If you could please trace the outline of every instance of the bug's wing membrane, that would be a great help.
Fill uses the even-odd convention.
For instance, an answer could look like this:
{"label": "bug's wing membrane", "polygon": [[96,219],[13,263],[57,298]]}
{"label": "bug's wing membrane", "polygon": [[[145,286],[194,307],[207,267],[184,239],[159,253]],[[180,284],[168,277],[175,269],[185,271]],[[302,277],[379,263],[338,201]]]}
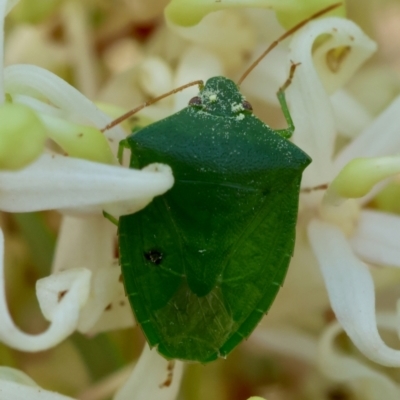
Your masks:
{"label": "bug's wing membrane", "polygon": [[[232,317],[237,324],[237,328],[220,350],[221,356],[225,356],[232,350],[244,339],[248,337],[271,306],[285,278],[294,246],[296,214],[293,210],[297,210],[298,196],[300,179],[283,193],[274,197],[259,214],[260,220],[258,224],[249,227],[246,233],[237,244],[236,248],[224,271],[221,286],[221,292],[224,300],[232,311]],[[239,259],[253,258],[253,263],[244,265]]]}
{"label": "bug's wing membrane", "polygon": [[[142,211],[120,219],[120,238],[121,262],[126,290],[137,320],[151,346],[158,346],[158,351],[167,358],[194,359],[205,362],[218,358],[218,349],[227,337],[233,323],[231,316],[224,303],[219,289],[215,288],[205,296],[199,297],[190,289],[184,271],[183,261],[184,245],[179,235],[180,229],[171,218],[168,200],[160,196]],[[155,265],[145,258],[143,249],[159,248],[161,244],[164,258],[160,265]]]}
{"label": "bug's wing membrane", "polygon": [[[150,344],[154,346],[160,342],[159,334],[154,329],[154,322],[149,311],[156,310],[164,307],[177,290],[182,281],[183,269],[179,238],[171,227],[170,214],[164,208],[164,204],[158,199],[143,211],[121,218],[119,226],[119,237],[121,260],[125,290],[135,314],[136,320],[142,327]],[[157,250],[161,244],[157,237],[162,236],[163,247],[172,249],[168,256],[170,262],[166,264],[156,265],[146,258],[145,252],[149,250]]]}

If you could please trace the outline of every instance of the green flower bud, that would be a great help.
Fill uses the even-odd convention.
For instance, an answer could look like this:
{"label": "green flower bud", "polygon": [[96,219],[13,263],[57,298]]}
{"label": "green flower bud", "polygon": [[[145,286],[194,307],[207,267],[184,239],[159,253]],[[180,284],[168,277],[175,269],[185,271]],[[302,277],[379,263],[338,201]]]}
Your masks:
{"label": "green flower bud", "polygon": [[46,138],[46,130],[42,123],[34,111],[24,105],[7,103],[0,106],[0,169],[6,169],[13,170],[20,169],[32,162],[43,152]]}
{"label": "green flower bud", "polygon": [[47,115],[41,115],[41,118],[47,129],[49,137],[61,147],[69,156],[102,163],[113,164],[117,161],[113,155],[106,137],[102,132],[96,128],[88,126],[75,124],[71,122],[62,119]]}

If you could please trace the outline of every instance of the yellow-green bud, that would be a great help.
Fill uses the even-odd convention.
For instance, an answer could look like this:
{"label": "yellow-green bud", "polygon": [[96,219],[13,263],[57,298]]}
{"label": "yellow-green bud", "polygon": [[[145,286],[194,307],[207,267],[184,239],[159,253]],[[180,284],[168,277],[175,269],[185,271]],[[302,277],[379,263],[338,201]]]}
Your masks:
{"label": "yellow-green bud", "polygon": [[400,156],[385,156],[387,157],[365,158],[360,158],[350,161],[339,173],[330,186],[328,190],[332,191],[333,189],[341,198],[358,198],[367,194],[375,184],[389,177],[400,173]]}
{"label": "yellow-green bud", "polygon": [[106,137],[103,133],[96,128],[88,126],[75,124],[71,122],[55,117],[47,115],[41,115],[41,118],[47,129],[48,137],[58,144],[69,156],[103,163],[112,164],[116,162],[116,158],[113,155]]}
{"label": "yellow-green bud", "polygon": [[36,159],[43,151],[46,138],[46,129],[34,111],[25,105],[5,103],[0,106],[0,169],[13,170],[21,169]]}
{"label": "yellow-green bud", "polygon": [[[294,25],[326,7],[337,2],[336,0],[224,0],[220,1],[212,0],[172,0],[165,9],[165,15],[168,21],[176,25],[185,26],[192,26],[198,24],[203,17],[212,12],[225,9],[250,7],[255,8],[265,8],[275,10],[280,23],[287,29],[293,27]],[[345,16],[345,8],[342,6],[325,15],[330,15]]]}

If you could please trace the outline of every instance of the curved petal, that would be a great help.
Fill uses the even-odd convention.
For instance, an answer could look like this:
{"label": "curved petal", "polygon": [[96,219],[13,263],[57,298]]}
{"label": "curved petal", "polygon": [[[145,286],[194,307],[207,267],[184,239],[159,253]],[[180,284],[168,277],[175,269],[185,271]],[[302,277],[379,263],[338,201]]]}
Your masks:
{"label": "curved petal", "polygon": [[[32,65],[19,64],[9,66],[4,69],[5,90],[12,94],[29,94],[40,97],[45,96],[50,102],[64,111],[65,117],[79,123],[91,123],[96,127],[101,129],[111,122],[111,118],[98,109],[93,103],[76,89],[60,78],[51,72],[39,67]],[[121,140],[125,138],[125,133],[121,127],[117,126],[104,133],[115,145]]]}
{"label": "curved petal", "polygon": [[400,151],[400,139],[398,121],[398,117],[400,110],[400,95],[383,112],[355,139],[339,153],[334,162],[335,173],[337,173],[349,162],[354,158],[363,157],[378,157],[390,155]]}
{"label": "curved petal", "polygon": [[[84,269],[79,269],[72,272],[67,271],[57,276],[53,275],[38,282],[37,294],[40,299],[41,304],[47,304],[47,298],[57,296],[57,304],[45,309],[45,315],[51,318],[51,324],[47,330],[41,334],[35,335],[26,334],[16,327],[10,316],[7,306],[5,292],[4,272],[1,270],[0,281],[0,341],[13,348],[23,351],[29,351],[33,352],[48,349],[58,344],[72,333],[76,328],[78,323],[80,311],[82,306],[86,301],[89,294],[91,272]],[[3,259],[4,249],[4,240],[2,232],[0,230],[0,258]],[[4,262],[0,268],[4,269]]]}
{"label": "curved petal", "polygon": [[58,238],[53,264],[53,273],[58,271],[67,270],[78,266],[87,268],[93,272],[90,295],[88,300],[81,312],[78,328],[79,332],[93,334],[114,329],[119,329],[133,326],[134,322],[133,314],[128,301],[125,296],[124,288],[120,278],[121,271],[115,258],[116,232],[116,227],[101,215],[89,215],[82,217],[64,216]]}
{"label": "curved petal", "polygon": [[76,400],[67,396],[41,389],[32,379],[22,372],[12,368],[4,367],[0,367],[0,400],[27,400],[25,399],[34,400]]}
{"label": "curved petal", "polygon": [[[319,342],[318,346],[319,360],[318,364],[324,374],[335,382],[346,383],[354,387],[357,394],[362,398],[366,400],[397,400],[400,395],[400,387],[385,374],[372,368],[367,364],[339,352],[334,346],[334,340],[342,331],[342,327],[336,322],[328,327],[324,332]],[[367,385],[362,383],[368,381]]]}
{"label": "curved petal", "polygon": [[338,320],[355,345],[365,356],[382,365],[396,367],[400,366],[400,351],[388,347],[383,341],[378,333],[375,312],[375,296],[373,280],[367,266],[355,256],[347,240],[341,230],[335,226],[314,219],[307,228],[311,246],[318,260],[326,285],[332,308]]}
{"label": "curved petal", "polygon": [[23,212],[54,209],[72,209],[85,212],[100,213],[104,209],[115,217],[137,211],[146,206],[154,197],[163,193],[172,187],[173,179],[170,167],[159,164],[153,164],[141,170],[137,170],[97,163],[79,159],[55,155],[43,154],[39,159],[23,170],[10,172],[0,172],[0,209],[11,212]]}
{"label": "curved petal", "polygon": [[[293,140],[297,145],[312,157],[313,162],[307,169],[303,175],[303,185],[308,188],[331,181],[333,174],[333,166],[330,162],[333,154],[336,129],[332,107],[328,95],[346,82],[366,59],[370,57],[377,46],[361,31],[359,27],[349,20],[337,18],[326,18],[321,20],[311,22],[295,35],[290,45],[289,60],[301,64],[296,70],[292,83],[287,92],[292,117],[296,128]],[[335,48],[349,48],[345,55],[329,62]],[[310,57],[317,37],[324,34],[328,34],[329,38],[317,47],[314,53],[314,57]]]}
{"label": "curved petal", "polygon": [[354,139],[358,134],[372,122],[372,118],[366,108],[360,103],[347,91],[344,89],[336,91],[330,98],[335,116],[336,125],[339,132],[344,136],[350,139]]}
{"label": "curved petal", "polygon": [[79,266],[94,271],[99,268],[111,267],[113,261],[115,256],[116,234],[116,227],[101,215],[88,215],[83,217],[65,216],[62,221],[58,236],[55,254],[53,259],[52,272],[57,272]]}
{"label": "curved petal", "polygon": [[125,313],[128,317],[129,326],[133,326],[133,316],[128,299],[122,302],[114,302],[114,300],[121,292],[124,292],[123,286],[119,279],[121,271],[118,265],[113,268],[100,268],[93,273],[91,287],[90,295],[88,300],[81,311],[77,330],[83,333],[93,332],[93,328],[99,320],[103,313],[109,313],[111,318],[109,318],[110,328],[120,328],[123,322],[126,324],[126,320],[119,321],[122,312],[118,312],[117,308],[123,307]]}
{"label": "curved petal", "polygon": [[365,210],[361,212],[356,231],[350,240],[351,246],[358,255],[366,261],[371,263],[396,267],[400,267],[400,248],[399,244],[400,224],[400,217],[392,214],[369,210]]}
{"label": "curved petal", "polygon": [[151,350],[146,344],[138,362],[134,368],[130,377],[123,387],[114,396],[113,400],[131,400],[133,392],[135,395],[135,400],[146,400],[150,399],[165,400],[173,400],[176,398],[180,385],[183,369],[183,363],[179,361],[168,361],[159,355],[155,349]]}
{"label": "curved petal", "polygon": [[[126,297],[125,288],[119,278],[120,274],[120,271],[118,267],[118,276],[116,280],[114,275],[114,277],[116,284],[111,285],[112,289],[107,286],[110,281],[102,280],[100,278],[97,292],[101,295],[102,286],[107,297],[111,299],[106,305],[104,301],[104,297],[98,299],[98,301],[92,302],[95,308],[101,312],[93,319],[95,323],[91,325],[85,323],[85,326],[78,326],[78,330],[89,335],[94,335],[100,332],[104,332],[117,329],[122,329],[134,326],[136,323],[129,301]],[[90,313],[91,302],[87,302],[88,313]],[[99,304],[100,303],[105,306],[102,309]],[[82,315],[86,308],[86,305],[83,310]],[[102,277],[104,280],[104,275]]]}
{"label": "curved petal", "polygon": [[29,386],[22,385],[14,382],[4,381],[0,381],[1,390],[0,391],[0,400],[27,400],[25,399],[34,400],[76,400],[72,398],[58,393],[45,390],[40,388],[36,388]]}

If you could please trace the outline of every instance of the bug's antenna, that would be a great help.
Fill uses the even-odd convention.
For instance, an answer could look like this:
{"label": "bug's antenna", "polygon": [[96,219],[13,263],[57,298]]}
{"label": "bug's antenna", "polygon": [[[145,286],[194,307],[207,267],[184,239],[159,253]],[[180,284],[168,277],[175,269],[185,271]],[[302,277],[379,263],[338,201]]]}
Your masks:
{"label": "bug's antenna", "polygon": [[99,131],[104,132],[110,129],[119,124],[136,113],[144,108],[153,104],[169,96],[182,90],[195,85],[199,85],[201,88],[205,83],[201,80],[197,80],[181,86],[150,100],[135,108],[127,112],[111,122]]}
{"label": "bug's antenna", "polygon": [[251,65],[244,73],[238,81],[237,84],[240,85],[243,81],[260,62],[263,58],[281,42],[285,39],[290,36],[305,25],[312,20],[317,18],[326,13],[344,4],[340,2],[341,3],[336,3],[325,8],[319,11],[308,18],[302,21],[290,29],[281,36],[270,45]]}

